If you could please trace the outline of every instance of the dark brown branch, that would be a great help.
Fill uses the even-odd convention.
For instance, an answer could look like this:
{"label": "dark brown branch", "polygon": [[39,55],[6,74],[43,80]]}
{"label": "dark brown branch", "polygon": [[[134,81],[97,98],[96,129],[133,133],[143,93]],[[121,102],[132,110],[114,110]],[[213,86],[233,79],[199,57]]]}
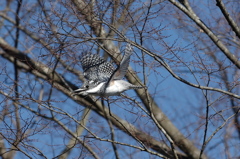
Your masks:
{"label": "dark brown branch", "polygon": [[169,0],[172,4],[176,6],[177,8],[183,12],[199,26],[208,36],[216,45],[224,54],[236,67],[240,69],[240,62],[236,56],[232,53],[229,50],[221,41],[211,30],[211,29],[206,26],[201,20],[192,10],[193,9],[188,9],[191,7],[186,8],[178,2],[174,0]]}
{"label": "dark brown branch", "polygon": [[[13,62],[14,57],[18,59],[17,64],[19,68],[23,69],[28,72],[32,73],[32,74],[49,82],[54,81],[53,86],[74,100],[78,103],[86,107],[92,108],[94,111],[105,118],[105,114],[104,112],[109,110],[103,110],[108,108],[102,107],[100,103],[89,97],[81,98],[83,97],[77,96],[73,97],[71,92],[64,83],[60,77],[56,72],[52,72],[52,69],[41,63],[33,60],[18,50],[14,48],[7,44],[4,40],[0,38],[0,46],[5,52],[0,55],[11,62]],[[139,130],[132,125],[118,117],[114,114],[111,115],[115,117],[108,116],[110,117],[108,117],[114,125],[126,133],[130,132],[132,133],[128,135],[133,135],[135,136],[148,147],[166,156],[171,157],[172,155],[172,150],[165,144],[156,140],[151,136]],[[68,84],[73,90],[77,88],[77,87],[70,82],[66,81]],[[181,158],[188,158],[183,154],[177,151],[177,155]],[[128,131],[125,130],[127,127]],[[163,121],[161,122],[165,122],[167,121]]]}
{"label": "dark brown branch", "polygon": [[[137,93],[140,98],[143,102],[144,104],[151,113],[151,111],[153,112],[156,119],[159,123],[166,131],[170,137],[171,137],[175,144],[190,157],[193,158],[199,158],[200,153],[199,149],[195,147],[193,143],[184,136],[173,124],[165,115],[159,108],[158,106],[147,91],[141,90],[136,90]],[[77,9],[85,18],[85,19],[88,23],[95,34],[96,36],[101,37],[106,37],[106,33],[104,29],[102,28],[101,23],[104,23],[98,20],[94,13],[91,9],[92,8],[82,0],[72,0],[72,1],[75,5]],[[117,54],[120,53],[119,49],[115,46],[113,42],[108,40],[100,40],[98,41],[114,58],[117,62],[121,60],[116,60],[120,58],[119,56],[117,59]],[[134,84],[139,83],[139,79],[135,74],[131,73],[127,73],[126,77],[130,82]]]}
{"label": "dark brown branch", "polygon": [[222,1],[223,0],[216,0],[217,3],[216,4],[220,9],[224,16],[227,21],[231,27],[234,32],[235,32],[236,36],[240,39],[240,29],[233,19],[232,18],[228,12]]}

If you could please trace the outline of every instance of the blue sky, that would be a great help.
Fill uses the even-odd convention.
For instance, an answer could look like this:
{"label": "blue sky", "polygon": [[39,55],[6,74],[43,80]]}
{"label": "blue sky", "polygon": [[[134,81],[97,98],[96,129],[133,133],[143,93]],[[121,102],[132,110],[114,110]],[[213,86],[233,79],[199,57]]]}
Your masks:
{"label": "blue sky", "polygon": [[[178,21],[171,16],[176,13],[175,10],[168,10],[167,3],[162,3],[164,6],[157,6],[151,11],[155,11],[162,7],[157,17],[152,20],[150,18],[146,26],[148,34],[144,34],[143,46],[153,52],[163,57],[177,74],[183,78],[195,84],[199,81],[202,85],[206,85],[206,72],[202,71],[199,63],[196,59],[199,54],[210,71],[210,64],[214,62],[207,56],[203,44],[199,44],[198,38],[207,37],[203,35],[193,26],[189,25],[190,28],[197,33],[195,35],[185,31],[180,23],[177,28]],[[149,91],[160,108],[166,115],[185,136],[190,139],[200,148],[202,143],[203,138],[206,107],[206,100],[204,96],[205,91],[191,87],[173,78],[163,67],[153,60],[153,58],[145,54],[147,85]],[[36,134],[32,131],[31,141],[27,141],[30,145],[34,145],[44,152],[47,157],[50,158],[60,153],[68,142],[69,136],[58,126],[46,120],[41,120],[23,108],[20,108],[22,124],[26,121],[34,123],[30,120],[32,117],[37,124],[32,126],[38,130],[42,125],[46,125],[46,129]],[[128,100],[121,97],[110,97],[110,103],[111,111],[140,129],[160,140],[165,138],[154,125],[152,121],[139,107]],[[20,74],[20,90],[23,103],[35,110],[40,106],[30,99],[25,99],[31,94],[33,98],[38,99],[41,88],[44,91],[43,100],[47,100],[51,88],[48,82],[41,79],[37,79],[32,75],[23,71]],[[28,55],[51,67],[55,65],[55,58],[47,51],[21,33],[20,40],[19,49],[25,51],[32,46],[32,49]],[[51,99],[51,105],[55,107],[60,108],[80,120],[84,108],[65,95],[54,88]],[[223,141],[226,134],[236,135],[230,120],[230,123],[216,134],[212,141],[207,145],[206,152],[209,157],[216,158],[225,158],[224,150],[225,148]],[[97,46],[91,41],[86,43],[72,44],[64,49],[62,58],[73,67],[80,70],[78,57],[81,56],[81,52],[89,49],[96,54]],[[215,102],[209,110],[210,116],[213,115],[209,123],[207,138],[219,126],[224,122],[218,115],[217,116],[215,111],[224,110],[224,116],[226,120],[232,113],[228,97]],[[87,126],[101,137],[106,138],[110,138],[108,123],[97,114],[91,111]],[[0,58],[2,63],[0,77],[1,82],[0,87],[8,93],[12,86],[14,77],[13,65],[1,57]],[[110,143],[102,142],[92,139],[86,138],[89,144],[100,154],[100,158],[112,158],[114,155],[112,151]],[[142,52],[138,49],[134,47],[134,53],[131,58],[130,66],[135,70],[141,79],[143,79]],[[39,35],[46,38],[44,34],[49,33],[44,28],[45,24],[40,22],[41,18],[35,11],[34,14],[29,16],[31,25],[30,31],[39,31]],[[131,154],[133,159],[138,157],[149,158],[157,158],[145,152],[137,152],[131,148],[124,149],[124,146],[118,146],[121,158]],[[194,7],[198,7],[197,12],[207,25],[215,26],[208,21],[208,16],[213,8],[211,4],[200,3]],[[58,65],[57,72],[78,86],[82,85],[78,77],[70,73],[60,65]],[[117,142],[118,141],[124,142],[139,146],[139,144],[132,140],[128,135],[115,128]],[[4,36],[6,41],[13,46],[13,39],[7,32],[13,25],[4,20],[5,27],[0,29],[0,37]],[[77,124],[70,119],[60,114],[55,115],[72,130],[76,130]],[[232,147],[230,150],[233,156],[237,154],[239,143],[238,139],[231,138],[228,142]],[[127,37],[131,40],[140,43],[138,35],[134,26],[127,32]],[[221,97],[222,94],[214,92],[208,91],[208,99],[210,103]],[[221,80],[212,75],[210,85],[212,87],[226,87],[217,85]],[[133,90],[130,90],[124,93],[140,102]],[[78,145],[71,154],[73,158],[78,154],[80,149]],[[161,32],[157,35],[153,34],[151,28],[158,28]],[[14,122],[7,118],[4,122],[14,127]],[[59,45],[56,43],[50,43],[54,50],[58,50]],[[5,97],[0,95],[1,104],[7,104]],[[28,1],[25,5],[29,8],[36,1]],[[219,60],[223,60],[226,58],[218,50]],[[6,131],[6,124],[2,123],[0,127],[2,131]],[[82,39],[75,38],[69,38],[65,41],[73,40],[78,42]],[[16,158],[25,158],[23,154],[17,153]],[[86,32],[89,28],[84,31],[85,27],[79,26],[79,31]],[[50,114],[48,110],[42,107],[41,111],[47,114]],[[138,30],[142,28],[142,22],[137,23]],[[189,66],[194,72],[195,78],[186,66]],[[120,51],[124,50],[125,43],[121,43]],[[141,3],[134,3],[133,8],[143,4]],[[185,65],[180,62],[176,55],[187,64]],[[85,131],[81,137],[82,139],[88,135]],[[54,22],[60,27],[59,18]],[[26,20],[21,21],[22,25],[28,24]],[[168,45],[175,54],[171,54],[171,51],[167,49]],[[63,11],[69,11],[62,7],[58,7]],[[202,46],[203,50],[198,50],[198,45]],[[58,28],[59,32],[64,33],[63,29]],[[225,65],[229,64],[229,60],[225,60]],[[74,17],[69,16],[69,19],[74,21]],[[158,40],[154,39],[154,36],[159,36]],[[15,1],[11,6],[15,8]],[[212,70],[217,69],[213,65]],[[66,25],[64,29],[69,30]],[[53,3],[50,8],[54,6],[57,8]],[[193,24],[193,23],[187,21],[186,23]],[[9,33],[14,35],[14,31]],[[231,67],[228,72],[232,72]],[[53,149],[48,149],[53,145]],[[76,30],[74,34],[79,33]],[[217,9],[214,10],[219,13]]]}

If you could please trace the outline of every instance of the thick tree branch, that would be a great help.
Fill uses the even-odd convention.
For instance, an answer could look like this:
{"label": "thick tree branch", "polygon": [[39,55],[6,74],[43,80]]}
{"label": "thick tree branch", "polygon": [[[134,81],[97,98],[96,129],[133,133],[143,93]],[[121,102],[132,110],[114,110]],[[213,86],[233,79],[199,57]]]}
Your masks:
{"label": "thick tree branch", "polygon": [[233,19],[232,18],[228,12],[222,1],[223,0],[216,0],[217,3],[216,4],[220,9],[223,14],[225,18],[228,22],[232,29],[235,33],[238,38],[240,39],[240,29]]}
{"label": "thick tree branch", "polygon": [[[165,129],[168,134],[172,139],[176,145],[190,157],[193,158],[199,158],[200,153],[199,149],[197,149],[191,141],[185,138],[183,134],[179,131],[161,110],[160,110],[158,106],[147,91],[141,90],[136,90],[137,93],[142,101],[149,111],[153,113],[159,124]],[[106,33],[101,25],[101,24],[95,15],[95,13],[90,9],[92,8],[82,0],[72,0],[79,12],[83,15],[93,31],[97,37],[106,37]],[[117,59],[116,52],[117,54],[120,52],[113,42],[108,40],[99,40],[99,43],[102,44],[105,49],[113,56]],[[139,78],[135,75],[128,73],[127,73],[126,77],[130,82],[134,84],[139,83]],[[118,59],[120,58],[119,56]]]}
{"label": "thick tree branch", "polygon": [[[7,44],[4,40],[0,38],[0,46],[5,52],[0,55],[5,58],[11,62],[13,62],[14,57],[18,59],[17,64],[19,68],[29,72],[36,76],[37,77],[41,78],[53,84],[53,86],[71,98],[73,98],[75,101],[81,105],[91,108],[97,113],[105,118],[105,114],[104,112],[108,111],[106,107],[102,107],[101,103],[97,102],[93,99],[89,97],[81,98],[83,97],[77,96],[73,97],[71,92],[70,90],[64,83],[60,77],[56,72],[52,72],[52,69],[41,63],[33,60],[18,50],[14,48]],[[137,129],[126,121],[118,117],[114,114],[111,114],[113,115],[108,117],[114,125],[123,131],[131,135],[136,137],[143,143],[148,147],[149,147],[158,152],[166,156],[167,156],[171,157],[172,151],[167,145],[154,139],[154,138],[147,134]],[[78,88],[72,84],[72,83],[68,81],[64,81],[73,89],[74,89]],[[178,152],[177,155],[181,158],[185,158],[185,155],[182,154]]]}
{"label": "thick tree branch", "polygon": [[240,69],[240,62],[236,56],[232,53],[229,50],[221,41],[211,30],[211,29],[206,26],[201,20],[193,11],[192,9],[188,9],[191,7],[186,8],[178,2],[175,0],[169,0],[170,2],[180,10],[183,12],[199,26],[208,36],[215,44],[235,66]]}

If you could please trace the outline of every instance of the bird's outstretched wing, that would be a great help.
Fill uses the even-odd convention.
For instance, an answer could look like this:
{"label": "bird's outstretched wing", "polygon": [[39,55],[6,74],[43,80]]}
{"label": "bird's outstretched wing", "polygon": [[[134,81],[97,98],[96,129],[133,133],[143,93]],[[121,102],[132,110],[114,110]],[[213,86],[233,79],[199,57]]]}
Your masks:
{"label": "bird's outstretched wing", "polygon": [[110,78],[114,70],[113,66],[111,63],[107,62],[102,58],[95,54],[88,54],[84,56],[83,56],[80,61],[84,72],[84,77],[89,81],[97,82],[97,83],[101,82],[106,81]]}
{"label": "bird's outstretched wing", "polygon": [[123,58],[119,66],[115,72],[113,78],[114,79],[118,80],[122,79],[125,75],[128,69],[129,64],[130,60],[130,57],[133,52],[133,50],[131,46],[132,45],[128,43],[126,46],[125,51],[124,57]]}
{"label": "bird's outstretched wing", "polygon": [[99,65],[98,74],[98,79],[100,82],[104,82],[108,81],[111,77],[114,71],[114,67],[113,67],[112,63],[108,62],[104,62],[103,64]]}
{"label": "bird's outstretched wing", "polygon": [[88,80],[93,80],[98,77],[96,75],[97,73],[97,69],[98,71],[99,65],[100,65],[105,62],[104,60],[97,55],[93,54],[85,54],[87,55],[83,56],[80,60],[84,74],[84,77]]}

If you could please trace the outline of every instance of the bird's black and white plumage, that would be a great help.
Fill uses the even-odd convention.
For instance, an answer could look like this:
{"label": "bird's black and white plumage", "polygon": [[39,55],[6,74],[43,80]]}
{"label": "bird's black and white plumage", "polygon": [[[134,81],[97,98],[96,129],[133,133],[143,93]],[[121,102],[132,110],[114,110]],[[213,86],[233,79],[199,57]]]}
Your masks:
{"label": "bird's black and white plumage", "polygon": [[87,55],[83,56],[80,61],[81,63],[86,81],[83,83],[82,87],[74,91],[76,93],[82,95],[108,96],[121,95],[119,94],[129,89],[135,89],[142,88],[142,86],[137,86],[129,83],[129,82],[122,80],[122,79],[125,75],[128,69],[131,53],[132,55],[133,50],[130,44],[127,44],[124,56],[119,66],[115,70],[112,64],[113,63],[107,62],[102,58],[95,54]]}

